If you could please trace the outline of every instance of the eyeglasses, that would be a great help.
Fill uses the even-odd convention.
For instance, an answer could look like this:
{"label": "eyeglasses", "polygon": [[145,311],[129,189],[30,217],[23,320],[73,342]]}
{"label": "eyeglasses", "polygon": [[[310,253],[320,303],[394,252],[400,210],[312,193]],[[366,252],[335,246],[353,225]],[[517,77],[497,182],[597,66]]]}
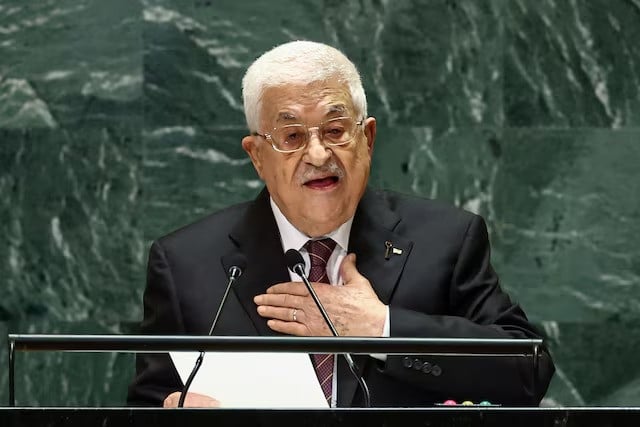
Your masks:
{"label": "eyeglasses", "polygon": [[254,131],[253,135],[262,137],[268,140],[275,151],[282,153],[292,153],[304,149],[311,138],[311,132],[314,128],[318,130],[318,136],[325,145],[332,146],[339,146],[347,144],[355,138],[358,126],[362,125],[363,120],[357,121],[349,117],[339,117],[325,121],[314,127],[308,127],[303,124],[292,124],[274,128],[271,133],[267,133],[261,134]]}

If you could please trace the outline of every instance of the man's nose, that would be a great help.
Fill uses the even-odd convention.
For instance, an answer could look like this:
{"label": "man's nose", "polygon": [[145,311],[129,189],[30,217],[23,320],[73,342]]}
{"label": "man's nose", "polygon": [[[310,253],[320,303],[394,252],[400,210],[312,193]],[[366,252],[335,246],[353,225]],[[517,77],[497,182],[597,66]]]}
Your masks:
{"label": "man's nose", "polygon": [[331,156],[331,150],[324,145],[321,139],[321,134],[318,128],[309,128],[309,140],[307,144],[306,150],[307,162],[317,167],[324,165]]}

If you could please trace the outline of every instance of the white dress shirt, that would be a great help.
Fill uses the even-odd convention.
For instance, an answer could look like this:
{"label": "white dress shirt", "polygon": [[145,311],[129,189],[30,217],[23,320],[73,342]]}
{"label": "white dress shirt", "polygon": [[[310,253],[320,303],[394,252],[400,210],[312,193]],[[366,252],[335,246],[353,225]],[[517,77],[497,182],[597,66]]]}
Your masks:
{"label": "white dress shirt", "polygon": [[[285,252],[290,249],[294,249],[299,251],[305,261],[305,272],[308,276],[310,269],[310,256],[304,245],[311,239],[292,225],[280,210],[275,202],[270,197],[270,203],[280,234],[283,251]],[[335,230],[320,238],[331,238],[337,243],[327,263],[327,273],[330,283],[334,285],[343,285],[343,280],[339,273],[340,266],[347,253],[351,228],[353,221],[353,217]],[[332,398],[331,407],[335,407],[337,399],[337,358],[334,358],[334,367],[332,381]],[[390,307],[386,306],[386,316],[382,337],[389,337],[390,333],[389,308]],[[372,354],[371,356],[376,358],[382,361],[386,361],[386,354]],[[301,281],[297,274],[289,271],[291,281]]]}

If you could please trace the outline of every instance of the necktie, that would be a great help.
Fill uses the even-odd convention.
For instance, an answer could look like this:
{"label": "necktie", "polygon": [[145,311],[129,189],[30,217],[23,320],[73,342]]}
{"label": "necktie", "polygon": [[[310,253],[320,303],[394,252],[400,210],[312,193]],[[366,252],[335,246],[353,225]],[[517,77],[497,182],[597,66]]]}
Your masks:
{"label": "necktie", "polygon": [[[326,267],[328,260],[336,246],[336,242],[329,238],[319,240],[311,240],[306,243],[305,247],[309,253],[310,257],[310,265],[309,280],[312,282],[318,282],[329,283]],[[330,405],[332,394],[332,382],[334,363],[334,354],[313,354],[312,358],[318,379],[327,400]]]}

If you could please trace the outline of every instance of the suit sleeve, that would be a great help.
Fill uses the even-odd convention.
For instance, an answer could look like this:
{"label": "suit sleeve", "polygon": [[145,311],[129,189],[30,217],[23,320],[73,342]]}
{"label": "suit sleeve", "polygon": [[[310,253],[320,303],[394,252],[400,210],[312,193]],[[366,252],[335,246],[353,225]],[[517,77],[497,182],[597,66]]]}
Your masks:
{"label": "suit sleeve", "polygon": [[[469,224],[459,252],[450,283],[449,306],[450,315],[432,315],[390,305],[390,332],[392,337],[459,338],[541,338],[541,334],[530,324],[521,308],[512,302],[499,286],[497,276],[490,263],[490,248],[486,226],[481,217],[474,215]],[[470,400],[476,402],[485,400],[505,405],[519,406],[538,405],[544,395],[554,371],[554,367],[547,350],[543,348],[537,376],[534,380],[531,358],[504,356],[497,357],[483,356],[433,356],[429,355],[389,356],[385,365],[385,373],[429,391],[459,401]]]}
{"label": "suit sleeve", "polygon": [[[146,288],[144,294],[144,316],[139,332],[144,335],[184,335],[184,330],[179,304],[176,294],[171,269],[164,250],[160,243],[154,242],[149,253]],[[182,383],[167,353],[137,353],[136,358],[136,375],[128,390],[127,403],[132,406],[162,406],[163,400],[168,394],[182,389]]]}

